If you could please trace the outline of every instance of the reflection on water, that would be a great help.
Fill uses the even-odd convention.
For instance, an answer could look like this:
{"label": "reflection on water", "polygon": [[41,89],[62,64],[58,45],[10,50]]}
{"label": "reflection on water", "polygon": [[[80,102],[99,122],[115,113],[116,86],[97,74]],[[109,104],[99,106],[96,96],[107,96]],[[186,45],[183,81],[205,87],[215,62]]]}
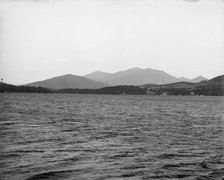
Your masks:
{"label": "reflection on water", "polygon": [[212,97],[138,96],[98,95],[76,95],[54,94],[0,94],[0,168],[0,179],[100,179],[222,179],[224,175],[224,110],[223,97]]}

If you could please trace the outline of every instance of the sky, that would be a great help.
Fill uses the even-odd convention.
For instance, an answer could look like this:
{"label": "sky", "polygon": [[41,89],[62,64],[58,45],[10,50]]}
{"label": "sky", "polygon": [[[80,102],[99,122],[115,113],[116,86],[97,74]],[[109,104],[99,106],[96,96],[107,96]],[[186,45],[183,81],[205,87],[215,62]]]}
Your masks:
{"label": "sky", "polygon": [[219,75],[224,74],[224,0],[201,0],[194,2],[179,0],[0,0],[0,78],[3,78],[4,82],[14,84],[22,84],[66,74],[85,75],[94,71],[114,72],[135,67],[156,69],[165,71],[174,76],[192,78],[201,75],[207,78],[212,78]]}

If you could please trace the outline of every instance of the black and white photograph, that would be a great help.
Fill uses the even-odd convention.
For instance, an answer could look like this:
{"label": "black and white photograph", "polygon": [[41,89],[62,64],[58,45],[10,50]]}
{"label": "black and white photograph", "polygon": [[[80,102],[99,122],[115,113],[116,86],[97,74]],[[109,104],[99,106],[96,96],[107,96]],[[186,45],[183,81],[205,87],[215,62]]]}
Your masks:
{"label": "black and white photograph", "polygon": [[0,0],[0,180],[224,180],[224,0]]}

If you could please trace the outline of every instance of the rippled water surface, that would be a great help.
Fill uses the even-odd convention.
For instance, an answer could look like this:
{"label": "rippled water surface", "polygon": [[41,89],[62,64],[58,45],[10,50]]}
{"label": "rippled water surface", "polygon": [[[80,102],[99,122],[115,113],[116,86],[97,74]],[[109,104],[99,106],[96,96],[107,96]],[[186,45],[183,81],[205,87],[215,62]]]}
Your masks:
{"label": "rippled water surface", "polygon": [[100,95],[54,94],[26,94],[2,93],[0,97],[0,179],[18,180],[23,179],[100,179],[176,179],[222,179],[224,175],[224,110],[223,97],[142,96]]}

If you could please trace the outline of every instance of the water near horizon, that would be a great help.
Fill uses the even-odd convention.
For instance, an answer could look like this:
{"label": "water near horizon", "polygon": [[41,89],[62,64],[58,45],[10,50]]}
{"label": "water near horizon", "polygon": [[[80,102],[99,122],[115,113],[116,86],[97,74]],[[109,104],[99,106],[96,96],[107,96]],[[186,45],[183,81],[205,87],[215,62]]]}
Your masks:
{"label": "water near horizon", "polygon": [[177,179],[192,180],[222,179],[224,175],[224,110],[223,97],[169,96],[133,96],[111,95],[89,95],[67,94],[37,94],[1,93],[0,99],[0,179],[20,180],[25,179],[29,180],[44,179],[79,179],[94,179],[98,180],[109,179]]}

